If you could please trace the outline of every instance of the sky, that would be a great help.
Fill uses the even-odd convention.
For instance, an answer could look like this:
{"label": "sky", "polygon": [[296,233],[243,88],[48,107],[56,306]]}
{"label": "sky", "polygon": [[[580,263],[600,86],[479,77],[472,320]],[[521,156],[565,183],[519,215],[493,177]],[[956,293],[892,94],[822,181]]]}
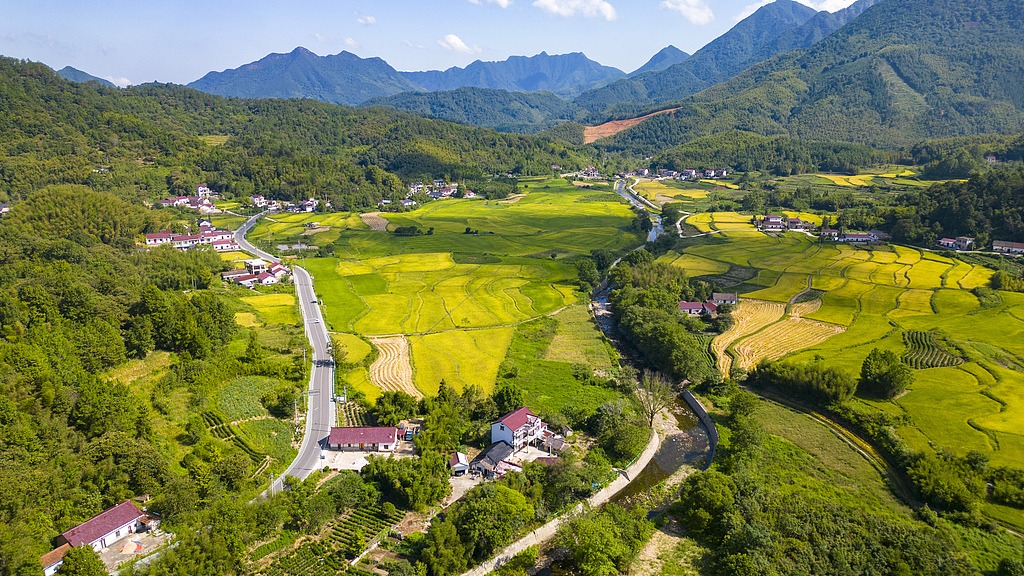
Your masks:
{"label": "sky", "polygon": [[[287,53],[300,45],[322,56],[346,50],[364,58],[380,57],[400,71],[444,69],[481,60],[503,60],[513,55],[582,53],[599,62],[631,73],[668,44],[692,53],[771,0],[193,0],[28,0],[0,0],[4,21],[0,23],[0,55],[42,62],[56,69],[69,65],[121,85],[158,81],[185,84],[213,71],[235,68],[274,52]],[[816,9],[834,11],[851,4],[854,0],[797,0]]]}

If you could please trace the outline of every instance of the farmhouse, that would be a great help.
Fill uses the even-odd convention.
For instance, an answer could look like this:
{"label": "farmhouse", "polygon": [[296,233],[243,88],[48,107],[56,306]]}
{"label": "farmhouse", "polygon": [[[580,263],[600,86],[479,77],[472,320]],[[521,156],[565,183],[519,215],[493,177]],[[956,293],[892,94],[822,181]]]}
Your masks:
{"label": "farmhouse", "polygon": [[6,215],[10,210],[10,205],[6,203],[0,203],[0,216]]}
{"label": "farmhouse", "polygon": [[220,230],[207,226],[200,225],[200,234],[175,234],[168,230],[145,234],[145,242],[147,247],[156,247],[165,244],[169,244],[180,250],[186,250],[200,246],[210,246],[217,251],[225,251],[234,250],[239,248],[233,239],[233,232],[225,230]]}
{"label": "farmhouse", "polygon": [[956,238],[943,238],[938,241],[938,245],[950,249],[962,251],[974,249],[975,243],[975,239],[972,237],[960,236]]}
{"label": "farmhouse", "polygon": [[455,452],[449,460],[449,467],[453,475],[460,476],[469,471],[469,463],[467,455],[461,452]]}
{"label": "farmhouse", "polygon": [[839,236],[835,241],[846,243],[866,243],[875,241],[877,238],[873,235],[869,233],[847,233]]}
{"label": "farmhouse", "polygon": [[782,231],[787,229],[787,225],[784,218],[781,216],[773,214],[768,214],[756,222],[758,228],[763,231]]}
{"label": "farmhouse", "polygon": [[680,311],[690,316],[695,317],[706,315],[716,315],[718,306],[715,302],[709,300],[705,302],[696,302],[680,301],[678,305]]}
{"label": "farmhouse", "polygon": [[397,445],[397,427],[332,427],[327,442],[328,448],[332,450],[351,450],[385,452],[394,452]]}
{"label": "farmhouse", "polygon": [[788,230],[801,231],[813,229],[814,226],[813,223],[803,220],[799,218],[787,218],[786,225]]}
{"label": "farmhouse", "polygon": [[543,434],[547,430],[546,425],[539,417],[527,408],[523,407],[509,413],[502,417],[491,425],[491,443],[506,442],[514,451],[518,451],[530,444],[543,438]]}
{"label": "farmhouse", "polygon": [[251,195],[250,200],[255,207],[259,207],[261,208],[267,206],[268,200],[264,196],[260,195]]}
{"label": "farmhouse", "polygon": [[1012,254],[1024,254],[1024,243],[1018,242],[1002,241],[998,240],[993,242],[992,250],[996,252]]}
{"label": "farmhouse", "polygon": [[725,304],[734,305],[738,304],[738,295],[735,293],[713,293],[711,300],[714,304],[719,305]]}
{"label": "farmhouse", "polygon": [[67,551],[73,547],[90,546],[98,552],[110,546],[130,534],[135,533],[145,515],[131,500],[126,500],[83,523],[59,535],[56,542],[59,546],[39,559],[46,576],[52,576],[59,568]]}
{"label": "farmhouse", "polygon": [[261,259],[256,258],[256,259],[245,260],[245,267],[247,271],[251,274],[257,275],[267,271],[268,266],[267,262]]}
{"label": "farmhouse", "polygon": [[510,471],[514,471],[521,472],[522,468],[516,463],[509,460],[514,452],[513,448],[507,442],[502,441],[494,443],[485,451],[480,454],[472,463],[471,468],[489,478],[500,478]]}
{"label": "farmhouse", "polygon": [[822,228],[820,232],[820,238],[823,240],[836,240],[839,235],[839,230],[830,228]]}

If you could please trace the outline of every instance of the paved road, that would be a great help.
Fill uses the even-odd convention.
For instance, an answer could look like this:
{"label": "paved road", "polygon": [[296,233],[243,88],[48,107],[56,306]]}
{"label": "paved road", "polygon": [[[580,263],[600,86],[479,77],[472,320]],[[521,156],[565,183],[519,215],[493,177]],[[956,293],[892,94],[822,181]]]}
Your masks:
{"label": "paved road", "polygon": [[[335,410],[332,402],[334,375],[334,365],[329,346],[330,341],[313,286],[313,278],[305,269],[293,265],[292,270],[306,335],[313,350],[313,366],[308,389],[308,408],[306,416],[306,425],[302,443],[298,453],[287,469],[268,490],[280,491],[284,475],[304,479],[312,472],[322,467],[320,456],[331,428],[335,422]],[[245,237],[256,221],[267,212],[263,212],[247,220],[235,233],[235,240],[242,249],[271,262],[279,262],[280,259],[253,246]]]}

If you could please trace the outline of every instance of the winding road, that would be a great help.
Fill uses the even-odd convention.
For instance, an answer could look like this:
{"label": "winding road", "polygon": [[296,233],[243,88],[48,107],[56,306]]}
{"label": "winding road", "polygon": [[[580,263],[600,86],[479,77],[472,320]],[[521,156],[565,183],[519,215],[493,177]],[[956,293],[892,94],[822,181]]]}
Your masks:
{"label": "winding road", "polygon": [[[303,440],[297,455],[282,475],[275,479],[267,491],[274,492],[283,489],[283,478],[289,475],[301,480],[321,468],[320,457],[331,428],[335,422],[335,411],[332,401],[334,377],[334,363],[331,352],[330,340],[313,286],[313,278],[305,269],[293,265],[292,272],[304,325],[304,330],[313,352],[313,366],[307,392],[308,401]],[[233,238],[243,250],[271,262],[280,262],[280,259],[255,247],[244,236],[267,211],[250,217],[235,233]]]}

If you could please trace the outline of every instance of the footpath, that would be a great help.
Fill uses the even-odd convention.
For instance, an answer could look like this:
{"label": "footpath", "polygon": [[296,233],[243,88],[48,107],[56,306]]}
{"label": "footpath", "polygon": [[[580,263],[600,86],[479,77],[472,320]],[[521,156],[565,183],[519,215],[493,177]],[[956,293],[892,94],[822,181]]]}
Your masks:
{"label": "footpath", "polygon": [[657,432],[652,430],[651,437],[647,446],[637,459],[624,470],[620,470],[615,479],[599,491],[591,496],[583,503],[578,504],[570,510],[560,515],[508,546],[490,559],[463,574],[462,576],[484,576],[531,546],[538,546],[552,539],[561,525],[583,510],[585,504],[593,508],[600,506],[607,502],[616,494],[623,489],[644,469],[654,456],[660,445],[660,438]]}

